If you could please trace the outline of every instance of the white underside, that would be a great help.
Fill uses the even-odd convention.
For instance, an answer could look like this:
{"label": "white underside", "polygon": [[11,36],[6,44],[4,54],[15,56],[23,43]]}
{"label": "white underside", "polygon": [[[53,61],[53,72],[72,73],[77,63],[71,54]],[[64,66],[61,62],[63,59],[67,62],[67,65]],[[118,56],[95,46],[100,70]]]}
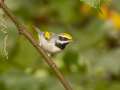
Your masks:
{"label": "white underside", "polygon": [[55,40],[49,41],[48,41],[44,38],[41,36],[40,39],[41,37],[40,42],[41,43],[39,43],[41,47],[49,53],[56,53],[61,51],[61,49],[57,47],[56,47],[54,43],[55,43]]}

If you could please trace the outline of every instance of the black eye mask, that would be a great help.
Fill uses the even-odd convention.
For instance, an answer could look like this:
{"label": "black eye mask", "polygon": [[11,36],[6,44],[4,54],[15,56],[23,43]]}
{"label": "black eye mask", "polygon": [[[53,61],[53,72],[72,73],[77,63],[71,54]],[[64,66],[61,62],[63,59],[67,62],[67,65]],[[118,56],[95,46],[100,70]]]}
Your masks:
{"label": "black eye mask", "polygon": [[61,43],[63,44],[59,43],[55,43],[55,47],[56,46],[61,49],[64,49],[68,43]]}
{"label": "black eye mask", "polygon": [[59,36],[59,40],[62,41],[67,41],[69,39],[64,37]]}

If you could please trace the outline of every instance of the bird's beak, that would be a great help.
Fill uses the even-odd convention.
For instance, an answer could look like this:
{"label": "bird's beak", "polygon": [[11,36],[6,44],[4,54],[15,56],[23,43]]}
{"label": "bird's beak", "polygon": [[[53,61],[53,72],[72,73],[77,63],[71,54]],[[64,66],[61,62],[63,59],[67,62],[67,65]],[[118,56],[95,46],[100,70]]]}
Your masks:
{"label": "bird's beak", "polygon": [[71,40],[70,38],[69,42],[73,42],[72,38]]}

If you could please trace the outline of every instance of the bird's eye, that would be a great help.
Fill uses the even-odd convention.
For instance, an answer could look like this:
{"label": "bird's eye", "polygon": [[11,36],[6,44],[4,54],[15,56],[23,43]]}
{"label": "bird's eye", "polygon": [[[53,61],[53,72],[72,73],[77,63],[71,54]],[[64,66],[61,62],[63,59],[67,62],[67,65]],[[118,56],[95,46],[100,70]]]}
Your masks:
{"label": "bird's eye", "polygon": [[67,41],[69,39],[64,37],[59,36],[59,40],[63,41]]}

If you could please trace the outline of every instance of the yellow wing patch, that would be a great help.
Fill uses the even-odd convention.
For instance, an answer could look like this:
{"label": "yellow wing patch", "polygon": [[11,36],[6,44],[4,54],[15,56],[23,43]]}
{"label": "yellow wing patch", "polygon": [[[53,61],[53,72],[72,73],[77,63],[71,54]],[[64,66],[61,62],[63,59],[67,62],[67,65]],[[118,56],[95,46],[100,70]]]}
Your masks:
{"label": "yellow wing patch", "polygon": [[48,31],[44,32],[44,35],[47,40],[51,40],[50,39],[52,35],[52,33],[50,32],[46,32]]}

